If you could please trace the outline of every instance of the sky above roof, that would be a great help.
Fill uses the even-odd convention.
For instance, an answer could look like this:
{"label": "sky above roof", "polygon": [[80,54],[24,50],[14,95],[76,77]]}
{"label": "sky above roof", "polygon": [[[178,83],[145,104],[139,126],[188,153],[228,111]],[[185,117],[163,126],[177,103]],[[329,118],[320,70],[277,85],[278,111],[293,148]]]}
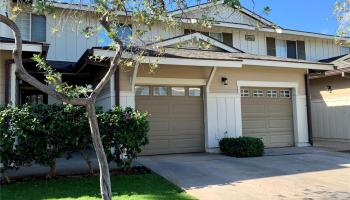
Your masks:
{"label": "sky above roof", "polygon": [[[336,18],[333,13],[333,7],[336,0],[240,0],[243,6],[250,10],[254,10],[256,13],[260,14],[265,6],[269,6],[272,10],[268,16],[263,16],[271,21],[284,28],[288,29],[292,29],[304,31],[314,32],[332,35],[336,33],[337,27],[337,23]],[[256,6],[252,3],[254,1]]]}

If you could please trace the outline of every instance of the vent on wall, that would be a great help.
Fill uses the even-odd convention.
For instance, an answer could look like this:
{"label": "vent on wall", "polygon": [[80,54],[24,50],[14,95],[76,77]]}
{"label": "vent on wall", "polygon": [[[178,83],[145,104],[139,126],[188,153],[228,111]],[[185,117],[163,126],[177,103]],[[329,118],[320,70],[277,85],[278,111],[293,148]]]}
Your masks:
{"label": "vent on wall", "polygon": [[245,36],[245,40],[248,41],[255,41],[255,35],[251,35],[247,34]]}

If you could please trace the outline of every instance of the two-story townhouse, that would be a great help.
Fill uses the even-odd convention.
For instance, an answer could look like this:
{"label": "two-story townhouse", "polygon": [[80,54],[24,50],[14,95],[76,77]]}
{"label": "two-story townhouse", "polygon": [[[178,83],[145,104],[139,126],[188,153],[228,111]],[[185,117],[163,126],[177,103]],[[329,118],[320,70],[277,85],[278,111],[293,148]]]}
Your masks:
{"label": "two-story townhouse", "polygon": [[[184,11],[173,11],[168,14],[175,16],[179,14],[186,16],[180,29],[170,30],[161,23],[156,24],[148,33],[143,36],[142,41],[148,43],[142,47],[147,49],[141,65],[131,70],[117,72],[101,95],[97,104],[107,109],[114,105],[129,106],[150,112],[151,129],[149,134],[150,144],[144,149],[143,154],[153,154],[195,152],[205,151],[212,152],[217,151],[218,140],[223,137],[252,136],[262,138],[266,147],[309,146],[311,137],[310,112],[307,106],[308,76],[310,72],[333,70],[335,65],[331,63],[318,62],[318,60],[349,53],[349,48],[338,46],[334,43],[334,36],[285,29],[244,8],[239,10],[228,7],[220,2],[215,5],[209,3],[189,8]],[[69,80],[74,81],[77,77],[92,85],[105,70],[104,65],[90,61],[88,56],[95,55],[112,56],[114,53],[101,47],[98,34],[88,38],[81,34],[81,27],[98,26],[97,18],[90,7],[75,7],[68,4],[56,3],[56,7],[66,13],[67,19],[74,19],[74,12],[86,13],[76,21],[29,14],[18,15],[17,22],[28,41],[38,41],[50,44],[46,57],[52,66],[62,71]],[[33,92],[28,95],[24,92],[28,86],[22,88],[13,74],[5,85],[9,93],[3,102],[37,102],[41,98],[46,98],[49,104],[56,101],[50,97],[32,96]],[[191,23],[202,15],[203,9],[215,19],[214,26],[205,30],[195,26]],[[130,24],[130,30],[125,31],[131,35],[138,29],[145,28],[141,25]],[[159,66],[154,73],[149,73],[149,63],[157,62]],[[165,51],[162,57],[157,57],[158,51],[151,48],[155,46],[163,47]],[[209,49],[200,48],[195,42],[211,44]],[[62,31],[52,33],[57,24],[61,25]],[[1,36],[11,37],[10,32],[2,31]],[[161,36],[162,40],[157,42],[155,36]],[[27,65],[29,69],[32,64],[28,61]]]}

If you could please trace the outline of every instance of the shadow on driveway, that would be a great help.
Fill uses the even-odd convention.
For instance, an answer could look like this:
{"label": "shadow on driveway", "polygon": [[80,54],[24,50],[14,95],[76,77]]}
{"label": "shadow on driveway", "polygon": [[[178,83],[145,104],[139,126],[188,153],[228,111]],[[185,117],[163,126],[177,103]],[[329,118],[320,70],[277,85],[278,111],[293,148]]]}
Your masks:
{"label": "shadow on driveway", "polygon": [[150,156],[145,156],[138,159],[139,162],[177,185],[196,197],[202,199],[350,199],[350,154],[333,152],[309,147],[307,148],[289,148],[269,149],[264,157],[248,158],[233,158],[217,154],[209,154],[205,153]]}

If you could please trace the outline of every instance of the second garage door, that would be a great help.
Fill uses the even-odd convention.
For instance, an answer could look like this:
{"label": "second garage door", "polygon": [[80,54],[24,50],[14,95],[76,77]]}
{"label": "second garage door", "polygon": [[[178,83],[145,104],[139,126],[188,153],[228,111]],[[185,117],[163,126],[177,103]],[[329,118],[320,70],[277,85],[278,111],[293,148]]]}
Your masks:
{"label": "second garage door", "polygon": [[200,87],[185,87],[145,86],[136,86],[136,108],[142,111],[146,111],[151,114],[149,118],[150,126],[149,139],[149,143],[142,152],[143,155],[168,154],[173,153],[201,152],[204,151],[204,131],[203,108],[203,101]]}
{"label": "second garage door", "polygon": [[242,116],[243,136],[248,136],[262,138],[266,147],[282,147],[293,146],[294,142],[293,131],[293,110],[292,105],[291,90],[286,88],[241,88],[242,104]]}

